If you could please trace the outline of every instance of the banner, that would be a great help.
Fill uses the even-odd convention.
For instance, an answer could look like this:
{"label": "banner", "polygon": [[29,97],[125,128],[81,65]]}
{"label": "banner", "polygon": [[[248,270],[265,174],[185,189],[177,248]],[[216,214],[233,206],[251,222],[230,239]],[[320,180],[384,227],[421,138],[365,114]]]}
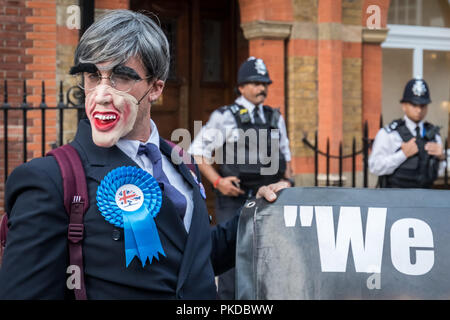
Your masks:
{"label": "banner", "polygon": [[361,189],[339,188],[289,188],[281,191],[276,202],[270,204],[266,200],[247,201],[242,211],[238,229],[236,267],[236,299],[450,299],[450,191],[414,189]]}

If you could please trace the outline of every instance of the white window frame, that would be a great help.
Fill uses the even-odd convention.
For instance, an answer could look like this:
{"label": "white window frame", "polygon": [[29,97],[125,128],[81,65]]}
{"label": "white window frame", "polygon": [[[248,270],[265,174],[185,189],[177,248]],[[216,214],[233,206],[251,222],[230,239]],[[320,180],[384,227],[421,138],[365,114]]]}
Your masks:
{"label": "white window frame", "polygon": [[428,27],[404,25],[394,25],[388,24],[387,27],[389,29],[386,40],[381,44],[382,48],[413,49],[413,72],[412,77],[423,78],[423,50],[444,51],[450,51],[450,28]]}

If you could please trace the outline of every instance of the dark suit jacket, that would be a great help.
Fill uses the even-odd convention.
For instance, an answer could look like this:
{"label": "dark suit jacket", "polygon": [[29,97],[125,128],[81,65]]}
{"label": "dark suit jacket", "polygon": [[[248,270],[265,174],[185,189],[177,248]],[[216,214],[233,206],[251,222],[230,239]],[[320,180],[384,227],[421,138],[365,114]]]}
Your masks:
{"label": "dark suit jacket", "polygon": [[[84,218],[85,232],[83,251],[85,270],[85,281],[88,299],[216,299],[214,276],[234,267],[236,235],[238,215],[226,224],[211,228],[206,206],[198,187],[187,167],[183,164],[176,166],[180,173],[193,187],[194,210],[189,234],[185,230],[181,218],[173,209],[172,202],[163,194],[163,205],[155,220],[166,257],[161,256],[143,268],[136,257],[126,269],[125,262],[123,229],[119,240],[113,240],[112,233],[116,228],[105,220],[98,210],[95,198],[98,185],[107,173],[119,166],[139,166],[116,147],[100,148],[92,142],[90,123],[86,120],[80,122],[75,140],[71,143],[77,150],[82,160],[86,175],[90,202],[90,206]],[[32,160],[16,168],[7,181],[5,197],[7,211],[9,215],[9,232],[0,275],[0,299],[60,299],[73,297],[73,293],[66,287],[68,260],[67,239],[68,217],[63,204],[62,178],[56,161],[52,156]],[[160,150],[170,157],[171,147],[161,138]]]}

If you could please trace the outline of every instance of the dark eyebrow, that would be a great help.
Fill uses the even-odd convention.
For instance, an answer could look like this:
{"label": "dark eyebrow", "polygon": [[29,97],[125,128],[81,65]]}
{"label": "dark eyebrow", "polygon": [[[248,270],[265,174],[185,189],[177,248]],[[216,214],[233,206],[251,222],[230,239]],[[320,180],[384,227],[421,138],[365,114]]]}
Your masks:
{"label": "dark eyebrow", "polygon": [[129,67],[122,65],[118,65],[114,67],[112,71],[116,74],[123,75],[127,76],[135,80],[142,80],[142,79],[137,72],[133,69]]}
{"label": "dark eyebrow", "polygon": [[84,72],[93,73],[94,73],[98,72],[98,68],[94,65],[96,64],[88,63],[79,63],[78,65],[72,66],[69,72],[70,75],[73,75]]}

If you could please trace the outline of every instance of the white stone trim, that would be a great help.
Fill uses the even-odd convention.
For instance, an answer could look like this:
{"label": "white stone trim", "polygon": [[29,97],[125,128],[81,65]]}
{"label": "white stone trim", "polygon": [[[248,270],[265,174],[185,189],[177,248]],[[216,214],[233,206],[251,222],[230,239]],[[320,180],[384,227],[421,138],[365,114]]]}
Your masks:
{"label": "white stone trim", "polygon": [[388,25],[389,31],[386,40],[382,45],[382,48],[411,49],[413,50],[413,77],[423,77],[423,50],[446,51],[450,51],[450,28],[426,27],[420,26],[398,25]]}
{"label": "white stone trim", "polygon": [[450,28],[427,27],[403,25],[387,25],[389,31],[386,40],[382,45],[383,48],[401,48],[408,49],[421,48],[424,50],[429,50],[450,51]]}
{"label": "white stone trim", "polygon": [[291,22],[271,21],[267,21],[258,20],[242,24],[241,25],[242,30],[243,28],[244,37],[248,40],[260,38],[271,39],[279,39],[281,40],[289,38],[291,32],[292,24]]}

